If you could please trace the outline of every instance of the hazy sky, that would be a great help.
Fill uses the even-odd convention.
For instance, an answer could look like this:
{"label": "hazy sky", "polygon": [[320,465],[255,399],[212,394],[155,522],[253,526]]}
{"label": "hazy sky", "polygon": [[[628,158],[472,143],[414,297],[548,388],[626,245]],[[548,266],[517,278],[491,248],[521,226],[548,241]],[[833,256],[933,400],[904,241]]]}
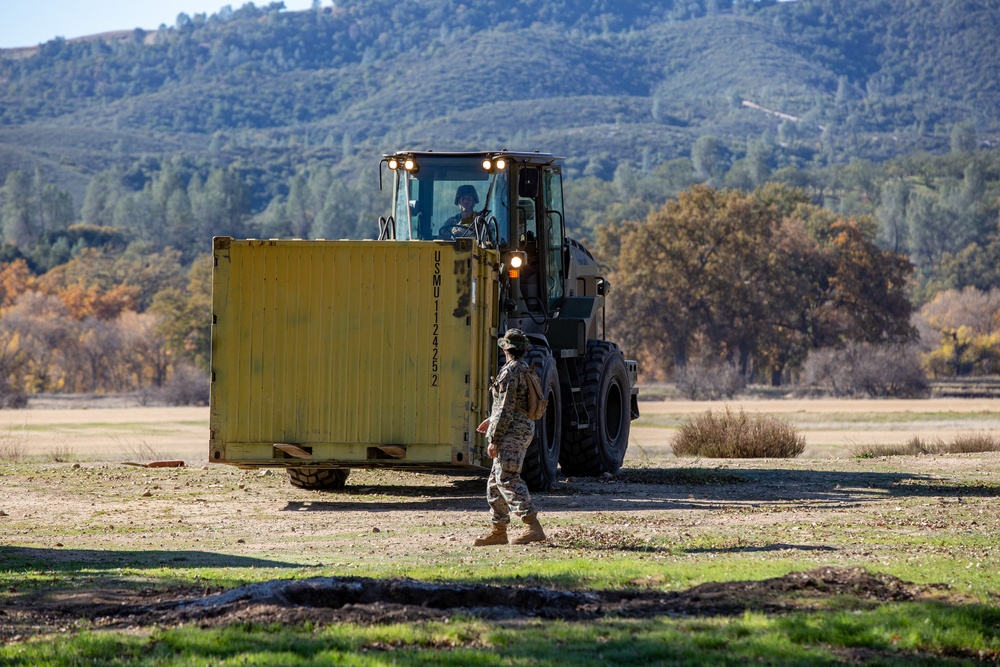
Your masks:
{"label": "hazy sky", "polygon": [[[183,12],[191,16],[198,13],[214,14],[227,4],[236,9],[244,5],[247,0],[230,1],[224,0],[0,0],[0,48],[33,46],[60,36],[66,39],[116,30],[140,28],[148,30],[156,29],[162,24],[173,26],[179,13]],[[312,0],[284,0],[286,10],[306,9],[312,6]],[[272,0],[257,0],[253,3],[260,8],[269,4]],[[322,6],[331,5],[330,0],[322,0]]]}

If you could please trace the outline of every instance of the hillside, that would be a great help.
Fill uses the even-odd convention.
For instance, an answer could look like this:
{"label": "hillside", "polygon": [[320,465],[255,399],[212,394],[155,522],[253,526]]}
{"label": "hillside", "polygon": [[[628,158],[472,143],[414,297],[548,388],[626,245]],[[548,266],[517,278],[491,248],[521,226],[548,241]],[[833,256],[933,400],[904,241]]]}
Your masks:
{"label": "hillside", "polygon": [[[801,0],[789,3],[691,3],[522,2],[422,0],[401,5],[383,0],[350,0],[316,10],[293,12],[249,8],[198,18],[165,31],[42,44],[35,55],[0,50],[0,174],[39,165],[50,179],[69,189],[80,204],[86,180],[94,173],[141,156],[182,154],[212,162],[249,161],[291,165],[315,159],[336,163],[357,156],[348,168],[371,162],[381,152],[402,146],[543,148],[566,155],[581,169],[593,154],[608,154],[612,165],[622,161],[656,163],[686,155],[701,134],[714,134],[738,151],[749,137],[779,130],[776,118],[737,103],[743,99],[799,117],[800,160],[842,161],[858,157],[880,160],[917,149],[942,150],[953,123],[972,119],[983,138],[1000,133],[1000,61],[990,43],[1000,31],[1000,9],[995,1],[912,4],[896,0]],[[824,131],[833,148],[819,156]]]}

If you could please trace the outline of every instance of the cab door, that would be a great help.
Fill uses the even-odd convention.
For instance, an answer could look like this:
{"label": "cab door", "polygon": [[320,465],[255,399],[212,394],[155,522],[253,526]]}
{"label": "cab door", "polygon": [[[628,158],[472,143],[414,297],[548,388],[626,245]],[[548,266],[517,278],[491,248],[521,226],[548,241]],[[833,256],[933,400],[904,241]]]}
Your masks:
{"label": "cab door", "polygon": [[543,236],[545,240],[544,259],[549,312],[557,309],[564,299],[565,272],[564,257],[565,227],[563,211],[563,194],[560,166],[547,166],[542,168],[542,223],[546,228]]}

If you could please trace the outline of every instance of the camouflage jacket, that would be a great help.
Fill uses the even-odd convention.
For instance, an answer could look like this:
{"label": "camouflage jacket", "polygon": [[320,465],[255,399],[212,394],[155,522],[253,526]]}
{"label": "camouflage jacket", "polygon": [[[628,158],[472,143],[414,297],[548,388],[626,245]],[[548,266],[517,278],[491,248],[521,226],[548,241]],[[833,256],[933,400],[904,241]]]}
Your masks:
{"label": "camouflage jacket", "polygon": [[493,402],[486,438],[491,442],[497,442],[514,426],[521,430],[528,426],[532,431],[535,425],[527,416],[528,398],[527,373],[529,369],[524,360],[512,360],[504,365],[495,381],[490,385]]}

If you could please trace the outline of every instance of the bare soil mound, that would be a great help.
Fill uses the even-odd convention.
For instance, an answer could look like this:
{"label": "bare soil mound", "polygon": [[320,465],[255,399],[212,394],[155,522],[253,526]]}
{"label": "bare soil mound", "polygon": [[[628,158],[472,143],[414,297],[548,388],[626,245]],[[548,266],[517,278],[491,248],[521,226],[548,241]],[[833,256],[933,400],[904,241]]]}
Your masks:
{"label": "bare soil mound", "polygon": [[153,626],[161,627],[195,623],[204,628],[241,622],[269,624],[338,623],[381,624],[445,619],[455,615],[504,621],[529,617],[568,620],[588,620],[602,617],[643,618],[659,616],[737,616],[748,610],[776,614],[830,607],[831,601],[852,609],[872,607],[887,602],[948,597],[946,586],[918,586],[889,575],[870,573],[861,568],[823,568],[760,581],[707,583],[679,593],[647,590],[565,591],[539,587],[439,584],[403,579],[374,579],[355,577],[328,577],[299,580],[276,580],[215,593],[184,588],[159,591],[128,592],[105,590],[77,593],[58,599],[22,599],[0,612],[0,635],[4,640],[58,631],[85,619],[93,629],[131,629]]}

